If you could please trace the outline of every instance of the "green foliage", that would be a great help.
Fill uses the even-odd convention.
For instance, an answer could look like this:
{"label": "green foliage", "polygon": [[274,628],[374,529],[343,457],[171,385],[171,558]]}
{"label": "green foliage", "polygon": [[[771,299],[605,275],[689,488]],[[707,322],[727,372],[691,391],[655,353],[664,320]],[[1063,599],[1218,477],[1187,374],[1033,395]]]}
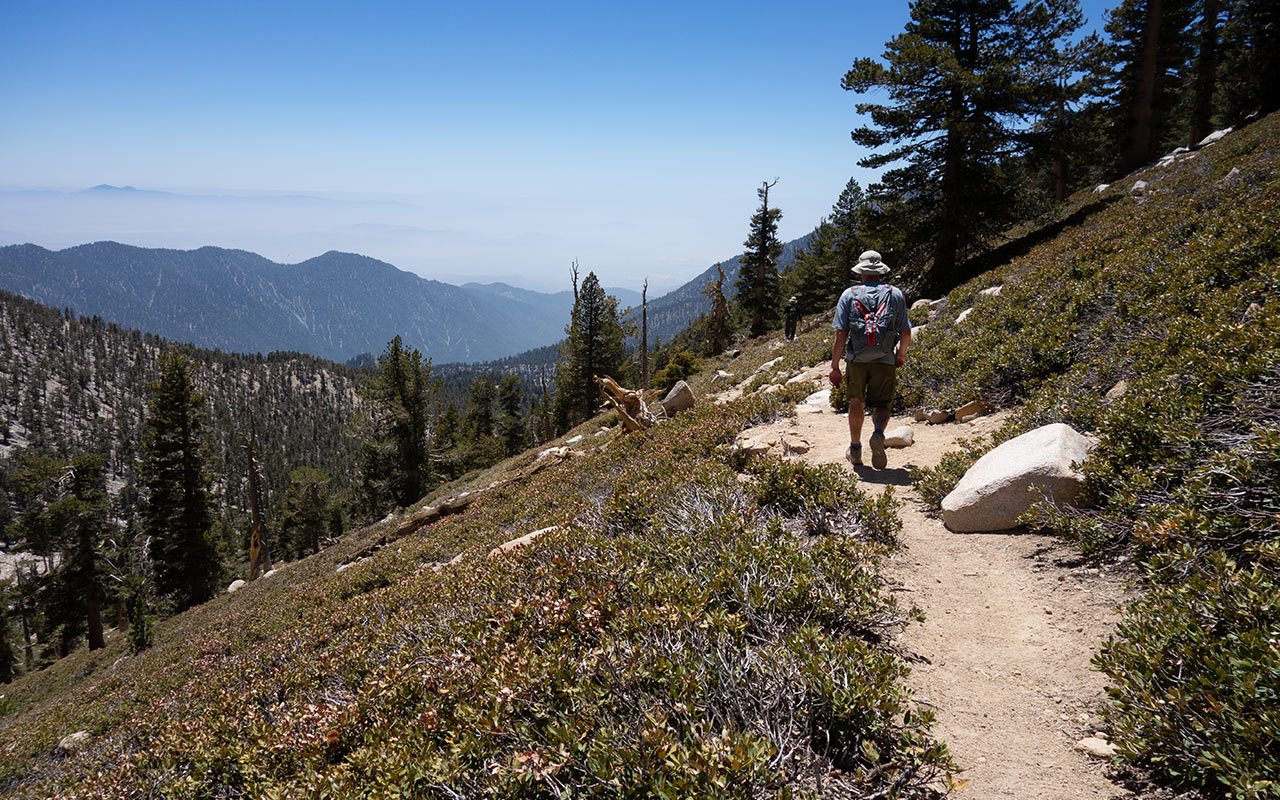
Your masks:
{"label": "green foliage", "polygon": [[[356,532],[351,540],[159,625],[153,647],[102,672],[82,661],[15,686],[15,709],[1,722],[7,745],[0,753],[0,779],[14,797],[121,798],[148,792],[170,796],[429,796],[441,792],[514,798],[603,794],[637,797],[869,796],[928,797],[950,762],[943,747],[929,738],[930,714],[916,709],[899,682],[906,668],[885,642],[907,617],[876,573],[896,524],[890,495],[866,499],[835,469],[763,466],[770,504],[741,482],[726,461],[736,433],[783,414],[800,389],[698,408],[647,432],[619,438],[607,449],[548,468],[380,550],[395,522]],[[48,758],[59,736],[82,727],[96,731],[95,748],[55,765]],[[494,545],[552,524],[562,528],[497,558],[485,557]],[[60,680],[59,703],[44,703]],[[103,668],[118,657],[109,647]]]}
{"label": "green foliage", "polygon": [[323,470],[307,467],[300,467],[292,470],[279,526],[281,542],[286,558],[295,559],[310,553],[319,552],[327,540],[334,506],[328,476]]}
{"label": "green foliage", "polygon": [[1177,785],[1210,788],[1213,792],[1240,799],[1280,797],[1280,755],[1274,747],[1280,732],[1280,649],[1276,645],[1280,622],[1280,544],[1272,541],[1251,552],[1247,566],[1219,551],[1199,560],[1184,544],[1173,557],[1199,564],[1198,571],[1184,580],[1154,585],[1143,598],[1130,605],[1124,618],[1095,661],[1106,674],[1112,683],[1106,719],[1126,758],[1152,765]]}
{"label": "green foliage", "polygon": [[698,359],[690,352],[679,347],[670,357],[665,366],[655,374],[653,381],[654,388],[666,393],[678,382],[701,370],[701,365]]}
{"label": "green foliage", "polygon": [[206,472],[205,397],[194,389],[192,363],[181,351],[171,350],[160,357],[160,378],[152,383],[142,461],[139,468],[143,484],[142,523],[152,542],[151,549],[156,591],[176,612],[205,601],[215,595],[223,573],[212,531],[212,499],[208,488],[212,477]]}
{"label": "green foliage", "polygon": [[601,397],[592,377],[607,375],[625,384],[630,377],[625,345],[626,327],[619,318],[617,299],[605,293],[595,273],[590,271],[579,286],[577,282],[577,264],[573,272],[575,301],[556,371],[556,386],[555,411],[558,430],[563,432],[591,417]]}
{"label": "green foliage", "polygon": [[[1271,116],[1202,151],[1178,168],[1153,168],[1138,176],[1153,188],[1140,202],[1126,196],[1128,183],[1078,224],[1005,266],[949,293],[949,310],[932,323],[899,376],[907,404],[948,407],[977,395],[1020,406],[990,445],[1043,423],[1064,422],[1096,434],[1101,442],[1084,464],[1083,508],[1041,503],[1023,519],[1070,540],[1089,556],[1130,555],[1148,591],[1130,607],[1097,662],[1110,678],[1114,702],[1107,713],[1122,754],[1167,782],[1234,797],[1276,796],[1271,779],[1280,769],[1273,746],[1280,729],[1275,715],[1276,633],[1280,625],[1274,599],[1280,528],[1280,314],[1280,237],[1275,224],[1280,203],[1280,119]],[[915,477],[921,493],[934,508],[983,449],[973,442]],[[971,305],[974,313],[957,326],[954,315]],[[981,296],[979,290],[999,283],[998,297]],[[1122,378],[1128,391],[1103,397]]]}
{"label": "green foliage", "polygon": [[748,331],[750,336],[761,336],[774,327],[780,317],[778,260],[782,253],[782,245],[777,236],[777,226],[782,216],[781,210],[768,206],[768,191],[773,184],[766,183],[756,191],[761,200],[761,206],[751,218],[749,235],[744,243],[745,251],[741,257],[736,286],[738,307],[749,320]]}
{"label": "green foliage", "polygon": [[885,148],[858,162],[866,168],[892,166],[871,189],[861,222],[865,234],[890,258],[920,263],[929,260],[936,280],[949,280],[960,259],[971,255],[1015,219],[1017,193],[1009,189],[1007,155],[1025,146],[1020,140],[1028,125],[1057,107],[1056,78],[1045,79],[1050,67],[1082,21],[1073,1],[1048,14],[1020,13],[1009,0],[932,0],[913,4],[908,28],[885,45],[884,63],[859,57],[842,79],[843,88],[861,94],[884,89],[889,97],[886,103],[857,103],[858,112],[869,116],[870,123],[851,132],[854,142],[871,149]]}
{"label": "green foliage", "polygon": [[361,443],[360,493],[364,513],[377,514],[395,506],[407,507],[422,497],[431,483],[432,474],[429,451],[430,398],[433,392],[430,382],[430,360],[424,361],[417,349],[407,349],[398,335],[389,342],[385,351],[378,359],[378,373],[360,389],[365,403],[355,423],[355,432]]}
{"label": "green foliage", "polygon": [[127,616],[129,624],[128,643],[130,652],[136,654],[150,647],[155,642],[154,616],[150,611],[145,593],[139,589],[130,593],[127,606]]}

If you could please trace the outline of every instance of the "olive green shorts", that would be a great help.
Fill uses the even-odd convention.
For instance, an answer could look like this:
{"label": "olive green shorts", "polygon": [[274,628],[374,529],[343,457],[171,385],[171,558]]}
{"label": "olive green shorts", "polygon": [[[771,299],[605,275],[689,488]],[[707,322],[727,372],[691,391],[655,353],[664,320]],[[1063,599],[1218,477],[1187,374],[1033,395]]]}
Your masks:
{"label": "olive green shorts", "polygon": [[868,408],[891,408],[896,389],[896,366],[892,364],[846,362],[846,371],[845,380],[848,384],[846,390],[850,399],[860,401]]}

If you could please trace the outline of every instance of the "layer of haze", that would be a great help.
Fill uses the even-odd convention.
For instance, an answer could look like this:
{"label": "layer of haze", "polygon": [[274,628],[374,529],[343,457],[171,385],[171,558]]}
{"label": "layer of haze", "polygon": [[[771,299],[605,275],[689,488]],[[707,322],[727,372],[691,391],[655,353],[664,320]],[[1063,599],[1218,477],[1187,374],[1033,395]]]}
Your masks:
{"label": "layer of haze", "polygon": [[[354,2],[47,3],[16,0],[7,4],[0,50],[0,244],[30,242],[55,249],[106,238],[147,247],[230,246],[291,264],[333,249],[363,253],[440,281],[499,280],[540,290],[563,290],[573,258],[609,285],[670,289],[741,248],[760,182],[779,177],[770,202],[783,210],[782,238],[802,236],[827,212],[849,177],[872,178],[855,164],[863,154],[850,141],[855,99],[838,81],[856,56],[879,56],[909,17],[905,2],[506,3]],[[140,191],[81,191],[100,184],[137,187]],[[1094,25],[1102,6],[1085,4]]]}

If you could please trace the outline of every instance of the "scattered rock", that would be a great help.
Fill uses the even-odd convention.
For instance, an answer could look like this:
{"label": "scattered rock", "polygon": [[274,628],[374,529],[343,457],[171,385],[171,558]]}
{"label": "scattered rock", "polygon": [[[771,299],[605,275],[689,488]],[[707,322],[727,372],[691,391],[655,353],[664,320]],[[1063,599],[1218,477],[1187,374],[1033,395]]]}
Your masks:
{"label": "scattered rock", "polygon": [[921,407],[916,407],[910,411],[915,421],[923,422],[927,420],[927,414],[925,408]]}
{"label": "scattered rock", "polygon": [[770,344],[770,350],[775,352],[782,349],[786,347],[786,341],[775,341]]}
{"label": "scattered rock", "polygon": [[930,424],[939,424],[944,423],[951,419],[952,415],[950,411],[934,408],[930,408],[925,413],[925,420]]}
{"label": "scattered rock", "polygon": [[499,545],[489,552],[488,557],[492,558],[502,553],[510,551],[524,546],[530,543],[540,536],[553,531],[559,530],[559,526],[551,526],[546,528],[534,531]]}
{"label": "scattered rock", "polygon": [[246,581],[242,579],[237,579],[229,584],[226,590],[227,593],[234,593],[246,585]]}
{"label": "scattered rock", "polygon": [[336,567],[335,573],[339,573],[343,572],[353,566],[357,563],[359,563],[359,560],[356,561],[343,563]]}
{"label": "scattered rock", "polygon": [[742,351],[739,349],[733,349],[726,352],[726,356],[731,359],[735,359],[740,356]]}
{"label": "scattered rock", "polygon": [[773,450],[781,447],[780,437],[775,433],[763,433],[752,436],[745,436],[741,433],[735,445],[737,449],[750,457],[766,454]]}
{"label": "scattered rock", "polygon": [[830,404],[831,389],[825,389],[812,393],[802,402],[806,405],[826,406]]}
{"label": "scattered rock", "polygon": [[1146,194],[1148,187],[1148,183],[1142,180],[1138,180],[1131,186],[1130,194],[1136,197],[1140,197]]}
{"label": "scattered rock", "polygon": [[583,440],[584,436],[579,434],[565,441],[569,445],[575,444]]}
{"label": "scattered rock", "polygon": [[978,295],[991,297],[998,296],[1002,293],[1002,285],[996,285],[980,291]]}
{"label": "scattered rock", "polygon": [[1074,749],[1096,759],[1109,760],[1115,757],[1118,753],[1118,747],[1102,738],[1088,737],[1079,741],[1074,745]]}
{"label": "scattered rock", "polygon": [[915,337],[928,328],[928,324],[927,323],[911,327],[911,333],[912,337]]}
{"label": "scattered rock", "polygon": [[1092,190],[1094,194],[1099,194],[1105,191],[1110,186],[1106,182],[1098,185]]}
{"label": "scattered rock", "polygon": [[696,403],[696,399],[691,389],[685,381],[679,380],[661,402],[665,415],[670,419],[678,413],[693,408]]}
{"label": "scattered rock", "polygon": [[279,570],[275,569],[271,569],[264,573],[261,577],[265,579],[270,577],[274,575]]}
{"label": "scattered rock", "polygon": [[953,414],[956,419],[961,422],[965,422],[989,412],[989,408],[985,403],[980,400],[974,400],[961,406],[954,410]]}
{"label": "scattered rock", "polygon": [[1105,393],[1105,398],[1108,402],[1112,402],[1121,398],[1128,392],[1128,385],[1126,380],[1121,380]]}
{"label": "scattered rock", "polygon": [[1018,516],[1025,512],[1042,493],[1061,503],[1071,503],[1079,493],[1082,477],[1075,465],[1085,460],[1096,441],[1061,423],[1054,423],[1034,430],[1005,442],[980,458],[965,474],[950,494],[942,502],[943,520],[947,527],[956,532],[978,532],[1003,530],[1015,527]]}
{"label": "scattered rock", "polygon": [[712,384],[723,382],[727,382],[734,377],[734,374],[723,370],[718,370],[716,375],[712,380]]}
{"label": "scattered rock", "polygon": [[1219,179],[1222,182],[1228,182],[1237,179],[1241,174],[1238,167],[1233,167],[1223,178]]}
{"label": "scattered rock", "polygon": [[921,308],[928,308],[931,304],[932,301],[926,298],[922,298],[917,300],[910,306],[910,310],[915,310]]}
{"label": "scattered rock", "polygon": [[914,443],[913,430],[910,426],[899,426],[885,431],[885,445],[889,447],[902,448],[909,447]]}
{"label": "scattered rock", "polygon": [[967,308],[959,314],[956,318],[955,323],[959,324],[966,320],[974,310],[973,308]]}
{"label": "scattered rock", "polygon": [[70,734],[62,738],[57,746],[57,750],[61,753],[66,754],[71,754],[77,752],[89,743],[93,736],[86,730],[81,730]]}
{"label": "scattered rock", "polygon": [[931,301],[929,305],[931,311],[940,311],[945,310],[948,306],[948,301],[946,297],[944,297],[937,300]]}
{"label": "scattered rock", "polygon": [[757,367],[753,374],[754,375],[759,375],[775,367],[782,359],[781,356],[764,363]]}
{"label": "scattered rock", "polygon": [[806,453],[811,449],[811,445],[807,440],[800,436],[795,434],[784,434],[781,438],[782,450],[784,456],[791,455],[802,455]]}
{"label": "scattered rock", "polygon": [[1214,143],[1218,141],[1233,130],[1233,128],[1230,127],[1212,132],[1203,139],[1197,144],[1197,147],[1203,147]]}
{"label": "scattered rock", "polygon": [[776,393],[782,391],[783,386],[779,384],[769,384],[762,389],[759,393],[766,395]]}

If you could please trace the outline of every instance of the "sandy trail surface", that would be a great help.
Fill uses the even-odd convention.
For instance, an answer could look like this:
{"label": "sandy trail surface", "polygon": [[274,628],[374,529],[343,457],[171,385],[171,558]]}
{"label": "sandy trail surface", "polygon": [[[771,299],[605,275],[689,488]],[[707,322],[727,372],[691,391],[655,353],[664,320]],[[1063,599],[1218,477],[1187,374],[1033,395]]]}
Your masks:
{"label": "sandy trail surface", "polygon": [[[1090,660],[1117,620],[1116,608],[1126,599],[1123,576],[1114,570],[1092,568],[1051,537],[1019,532],[992,534],[954,534],[926,512],[909,482],[911,468],[932,466],[961,439],[996,429],[1000,416],[933,426],[895,418],[888,428],[911,423],[916,441],[910,448],[888,450],[888,469],[854,468],[844,460],[848,441],[847,420],[825,405],[800,407],[797,418],[754,429],[748,433],[777,433],[806,440],[810,449],[799,457],[817,464],[837,463],[857,472],[861,484],[872,492],[891,484],[901,504],[903,547],[889,564],[887,578],[906,606],[913,604],[925,611],[926,622],[910,624],[897,642],[913,670],[908,680],[918,701],[937,712],[937,736],[947,743],[962,771],[955,777],[966,784],[952,795],[959,798],[1023,798],[1027,800],[1132,797],[1104,776],[1105,764],[1072,749],[1075,743],[1100,728],[1096,710],[1104,699],[1105,676],[1090,667]],[[862,441],[870,436],[869,420]]]}

